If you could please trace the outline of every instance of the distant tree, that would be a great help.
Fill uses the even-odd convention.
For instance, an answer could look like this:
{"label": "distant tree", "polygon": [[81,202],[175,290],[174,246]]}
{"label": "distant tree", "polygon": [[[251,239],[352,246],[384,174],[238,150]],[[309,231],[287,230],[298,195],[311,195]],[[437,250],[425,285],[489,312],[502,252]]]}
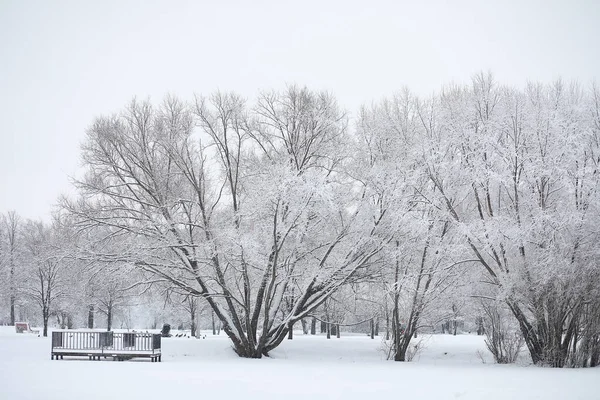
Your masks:
{"label": "distant tree", "polygon": [[1,240],[0,251],[0,263],[6,266],[7,275],[9,304],[10,324],[14,326],[16,319],[16,315],[15,311],[17,302],[17,298],[19,290],[19,275],[21,271],[18,270],[19,256],[21,252],[20,243],[22,223],[21,219],[17,213],[13,211],[9,211],[6,215],[0,217],[0,223],[3,229],[0,229],[0,236]]}
{"label": "distant tree", "polygon": [[10,295],[9,272],[6,258],[6,248],[4,215],[0,213],[0,306],[3,310],[6,303],[6,319],[3,315],[4,311],[0,315],[0,324],[6,324],[10,314]]}
{"label": "distant tree", "polygon": [[96,263],[92,265],[87,283],[88,298],[93,305],[95,311],[99,312],[106,317],[106,328],[108,332],[113,329],[115,317],[119,312],[123,313],[130,306],[137,293],[132,288],[134,285],[133,275],[135,272],[131,267],[126,265],[103,263]]}
{"label": "distant tree", "polygon": [[39,221],[28,221],[23,227],[22,239],[24,244],[24,251],[23,255],[25,268],[25,277],[22,290],[23,294],[37,304],[41,313],[43,325],[43,336],[47,336],[49,318],[57,301],[67,294],[66,275],[67,263],[60,249],[61,241],[65,239],[59,225],[55,222],[49,225]]}

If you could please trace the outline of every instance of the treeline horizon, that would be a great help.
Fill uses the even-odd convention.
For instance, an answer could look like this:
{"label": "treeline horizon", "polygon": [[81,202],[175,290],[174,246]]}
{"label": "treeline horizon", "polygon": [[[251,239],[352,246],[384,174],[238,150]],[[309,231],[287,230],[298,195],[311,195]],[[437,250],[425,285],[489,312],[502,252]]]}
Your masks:
{"label": "treeline horizon", "polygon": [[171,94],[158,104],[133,99],[121,112],[96,118],[89,128],[81,151],[85,174],[73,181],[77,196],[61,198],[51,223],[20,221],[13,212],[3,216],[0,251],[2,266],[0,302],[14,324],[14,306],[20,302],[38,306],[47,332],[48,316],[86,306],[91,316],[102,309],[108,320],[133,297],[170,298],[184,305],[194,327],[199,307],[205,307],[222,326],[238,356],[256,358],[265,356],[291,334],[296,323],[307,324],[314,315],[337,326],[345,321],[368,321],[386,328],[388,357],[397,361],[411,360],[410,345],[416,334],[450,322],[470,320],[477,331],[486,334],[488,346],[498,363],[513,362],[524,345],[535,365],[586,367],[600,364],[600,166],[600,87],[557,81],[548,84],[528,83],[522,90],[496,84],[491,74],[480,73],[467,85],[450,84],[435,95],[418,97],[406,89],[360,109],[352,121],[332,93],[291,85],[280,91],[263,91],[252,102],[228,91],[184,101]]}

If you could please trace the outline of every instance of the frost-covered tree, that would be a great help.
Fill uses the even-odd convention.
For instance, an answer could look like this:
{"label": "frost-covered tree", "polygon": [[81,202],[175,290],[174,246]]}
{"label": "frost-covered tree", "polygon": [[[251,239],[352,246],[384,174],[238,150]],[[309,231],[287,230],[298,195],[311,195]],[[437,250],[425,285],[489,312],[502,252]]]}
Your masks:
{"label": "frost-covered tree", "polygon": [[[600,90],[557,82],[551,85],[530,84],[522,91],[496,85],[489,75],[479,74],[469,86],[447,86],[436,96],[420,99],[406,91],[360,111],[355,134],[349,132],[347,118],[331,94],[292,86],[281,92],[265,92],[251,105],[237,95],[219,93],[187,103],[169,96],[160,106],[134,101],[118,115],[98,118],[90,128],[82,151],[87,175],[77,183],[80,199],[63,203],[80,231],[99,238],[85,256],[99,265],[132,266],[140,273],[131,284],[175,289],[184,299],[204,299],[241,357],[261,357],[274,349],[303,317],[336,313],[337,322],[369,313],[365,310],[351,310],[347,295],[368,287],[384,288],[364,298],[379,303],[379,316],[391,321],[394,359],[403,360],[412,337],[422,327],[465,317],[465,296],[503,302],[517,323],[535,364],[592,366],[599,362],[598,310],[600,197]],[[466,282],[477,276],[473,268],[482,271],[468,292]]]}
{"label": "frost-covered tree", "polygon": [[[534,362],[556,366],[571,365],[581,341],[577,338],[590,317],[584,310],[594,302],[599,270],[597,261],[598,217],[599,116],[598,88],[585,89],[558,81],[552,85],[529,84],[524,91],[498,87],[489,75],[479,74],[470,87],[450,86],[432,98],[418,99],[405,92],[361,112],[357,129],[363,145],[361,168],[378,207],[395,213],[395,221],[401,221],[395,234],[402,237],[395,254],[398,265],[406,264],[406,273],[412,280],[400,279],[402,268],[397,267],[398,275],[390,280],[395,304],[403,303],[409,315],[419,315],[423,307],[419,299],[437,298],[428,291],[437,276],[443,282],[450,283],[449,266],[469,267],[477,262],[486,274],[487,294],[504,300],[517,321]],[[403,318],[402,333],[409,334],[413,317]],[[400,288],[414,295],[403,302]],[[587,363],[595,357],[588,350]]]}
{"label": "frost-covered tree", "polygon": [[13,211],[9,211],[4,215],[0,215],[0,224],[2,227],[0,230],[0,264],[2,267],[8,300],[9,310],[9,319],[10,325],[14,325],[16,320],[16,309],[22,272],[19,266],[21,250],[21,237],[22,221],[19,215]]}
{"label": "frost-covered tree", "polygon": [[0,314],[0,324],[6,324],[10,317],[10,293],[9,272],[6,260],[5,228],[4,219],[4,215],[0,214],[0,289],[0,306],[2,309],[2,314]]}
{"label": "frost-covered tree", "polygon": [[462,233],[473,255],[486,272],[491,285],[495,286],[518,322],[533,361],[558,367],[564,366],[576,344],[575,338],[585,305],[592,301],[591,293],[597,284],[598,265],[594,257],[597,252],[599,204],[599,142],[597,88],[587,92],[575,84],[569,85],[559,81],[552,85],[529,84],[523,92],[496,86],[490,76],[480,75],[474,78],[472,87],[455,87],[445,90],[419,111],[424,135],[422,142],[429,177],[437,189],[434,196],[428,197],[431,203],[446,210]]}
{"label": "frost-covered tree", "polygon": [[[237,354],[243,357],[261,357],[279,345],[293,325],[320,305],[340,287],[369,267],[382,246],[378,235],[383,215],[373,217],[364,189],[343,172],[348,139],[346,119],[331,95],[290,86],[285,92],[264,94],[252,109],[237,95],[219,93],[207,98],[198,97],[193,106],[169,97],[158,107],[134,101],[120,115],[98,118],[89,130],[82,153],[88,174],[77,184],[81,195],[79,202],[64,202],[81,227],[106,229],[119,244],[119,250],[102,256],[103,261],[130,263],[154,276],[150,280],[163,280],[191,295],[204,297],[220,321]],[[291,307],[283,307],[292,290],[294,294]]]}
{"label": "frost-covered tree", "polygon": [[92,269],[87,284],[87,292],[90,300],[90,304],[94,306],[95,311],[99,312],[106,317],[106,328],[108,332],[113,329],[115,317],[119,312],[123,313],[132,303],[132,301],[136,294],[132,289],[133,283],[133,277],[135,273],[130,266],[117,263],[112,264],[100,263],[96,263]]}
{"label": "frost-covered tree", "polygon": [[58,301],[66,296],[68,290],[67,279],[68,275],[67,271],[68,263],[64,257],[61,248],[62,241],[66,239],[58,223],[47,225],[40,221],[28,221],[23,227],[22,238],[24,245],[23,257],[24,273],[24,279],[21,291],[23,295],[37,305],[41,313],[43,328],[43,336],[47,336],[50,316],[55,311],[55,307]]}
{"label": "frost-covered tree", "polygon": [[463,248],[457,236],[456,230],[447,214],[426,200],[436,189],[427,176],[426,164],[421,153],[421,122],[417,111],[423,104],[408,91],[404,90],[392,98],[361,110],[357,131],[360,141],[362,163],[358,165],[356,174],[369,182],[368,186],[373,193],[372,198],[380,213],[394,214],[394,223],[388,228],[393,239],[382,254],[380,274],[383,289],[388,297],[385,301],[387,319],[391,319],[391,336],[390,357],[397,361],[405,361],[410,342],[419,328],[430,322],[426,315],[443,293],[453,282],[456,266],[465,262]]}

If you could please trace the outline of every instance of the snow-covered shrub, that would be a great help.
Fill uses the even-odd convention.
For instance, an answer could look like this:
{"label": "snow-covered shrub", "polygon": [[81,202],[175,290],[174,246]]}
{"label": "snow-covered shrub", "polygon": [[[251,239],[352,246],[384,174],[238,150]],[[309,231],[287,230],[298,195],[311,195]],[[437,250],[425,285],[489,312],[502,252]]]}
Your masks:
{"label": "snow-covered shrub", "polygon": [[507,364],[515,362],[524,344],[524,339],[520,331],[515,327],[511,326],[510,320],[498,304],[494,303],[483,306],[486,314],[485,323],[485,334],[486,336],[485,343],[488,349],[492,354],[496,363],[501,364]]}

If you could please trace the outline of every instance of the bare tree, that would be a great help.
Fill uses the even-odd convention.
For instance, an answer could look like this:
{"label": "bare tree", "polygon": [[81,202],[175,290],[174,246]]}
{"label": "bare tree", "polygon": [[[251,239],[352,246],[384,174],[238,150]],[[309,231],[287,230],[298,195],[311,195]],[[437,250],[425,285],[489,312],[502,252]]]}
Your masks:
{"label": "bare tree", "polygon": [[27,276],[22,289],[24,295],[31,299],[40,307],[43,324],[43,336],[47,336],[49,319],[57,300],[66,295],[65,278],[65,270],[66,264],[59,250],[60,234],[56,225],[48,226],[38,221],[28,221],[23,230],[23,239],[25,250],[24,256]]}
{"label": "bare tree", "polygon": [[3,241],[6,240],[4,248],[4,263],[7,267],[8,275],[8,286],[10,317],[10,324],[14,325],[16,320],[15,309],[17,300],[18,288],[18,276],[17,265],[20,253],[19,246],[21,224],[21,219],[15,211],[10,211],[0,219],[0,223],[2,223],[5,237],[2,237]]}
{"label": "bare tree", "polygon": [[116,313],[122,311],[129,306],[131,301],[136,295],[131,289],[133,283],[131,278],[132,270],[125,265],[109,265],[102,263],[98,263],[95,267],[93,272],[88,281],[88,289],[90,298],[95,306],[95,310],[106,316],[106,327],[107,331],[112,330]]}
{"label": "bare tree", "polygon": [[[161,107],[155,109],[148,103],[133,102],[121,116],[98,118],[89,131],[83,154],[89,173],[78,185],[82,198],[76,203],[65,201],[65,205],[78,220],[81,227],[108,229],[123,247],[117,252],[97,255],[106,261],[131,263],[191,295],[205,298],[231,340],[236,353],[243,357],[261,357],[280,344],[292,326],[321,304],[342,285],[370,266],[383,244],[377,236],[383,216],[373,219],[362,192],[348,191],[356,183],[334,169],[342,160],[346,124],[332,97],[292,88],[278,97],[270,97],[254,111],[248,111],[239,96],[218,93],[209,99],[198,98],[193,108],[175,98],[167,98]],[[285,308],[282,300],[294,290],[293,307]],[[298,97],[304,99],[303,107],[294,107],[291,99]],[[318,148],[310,143],[329,143],[330,147]],[[270,103],[275,108],[266,113]]]}
{"label": "bare tree", "polygon": [[512,325],[501,305],[494,301],[484,301],[482,305],[485,313],[485,319],[486,327],[485,331],[486,338],[485,342],[488,349],[492,354],[497,363],[502,364],[515,363],[524,344],[524,340],[522,335],[517,326],[510,326]]}
{"label": "bare tree", "polygon": [[[391,334],[390,357],[397,361],[407,361],[407,350],[413,337],[424,322],[424,317],[434,303],[453,282],[455,266],[464,263],[462,249],[448,215],[426,200],[437,189],[426,177],[426,165],[420,153],[421,146],[419,126],[420,122],[417,111],[421,104],[407,89],[390,99],[361,110],[358,126],[362,158],[355,174],[370,182],[369,187],[373,192],[374,206],[380,214],[390,213],[396,222],[391,226],[390,235],[395,239],[387,246],[381,261],[380,280],[384,291],[389,298],[381,300],[387,319],[388,330]],[[372,330],[374,335],[375,323]]]}
{"label": "bare tree", "polygon": [[442,206],[462,230],[473,255],[480,263],[517,320],[533,361],[561,368],[569,358],[569,350],[574,347],[575,334],[584,304],[588,301],[589,281],[582,277],[593,273],[598,268],[591,262],[597,233],[592,227],[597,222],[598,192],[598,130],[594,112],[598,108],[593,96],[588,96],[576,85],[566,85],[560,81],[552,85],[531,85],[523,92],[496,87],[491,76],[479,75],[474,78],[473,88],[451,88],[419,110],[424,136],[424,157],[427,161],[429,177],[436,187],[436,196],[430,198],[432,204]]}

